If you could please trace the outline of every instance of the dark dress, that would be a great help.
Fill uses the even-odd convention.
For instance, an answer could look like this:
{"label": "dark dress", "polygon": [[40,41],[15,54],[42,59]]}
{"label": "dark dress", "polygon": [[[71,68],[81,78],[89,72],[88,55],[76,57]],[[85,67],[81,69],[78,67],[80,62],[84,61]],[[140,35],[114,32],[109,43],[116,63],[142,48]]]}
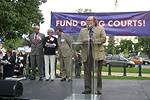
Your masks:
{"label": "dark dress", "polygon": [[6,60],[12,64],[3,64],[3,79],[5,79],[7,77],[12,77],[14,75],[14,71],[15,59],[12,55],[9,60],[7,56],[5,56],[4,55],[3,60]]}
{"label": "dark dress", "polygon": [[[19,57],[17,57],[17,62],[19,69],[19,75],[23,75],[24,66],[24,58],[23,55],[22,55]],[[22,58],[23,56],[23,59],[20,59],[21,56]],[[21,66],[22,63],[23,66]]]}

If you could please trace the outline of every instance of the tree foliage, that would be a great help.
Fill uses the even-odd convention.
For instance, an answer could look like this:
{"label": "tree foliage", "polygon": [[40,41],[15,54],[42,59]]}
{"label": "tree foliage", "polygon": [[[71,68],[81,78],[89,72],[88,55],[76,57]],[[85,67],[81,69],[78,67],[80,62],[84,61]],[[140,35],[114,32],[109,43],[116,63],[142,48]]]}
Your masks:
{"label": "tree foliage", "polygon": [[29,34],[33,32],[32,26],[37,25],[44,22],[43,21],[44,19],[40,9],[39,10],[39,5],[46,2],[46,0],[1,0],[0,3],[0,22],[1,20],[0,27],[0,33],[2,37],[3,35],[6,39],[7,40],[15,39],[19,37],[22,37],[23,34]]}
{"label": "tree foliage", "polygon": [[142,48],[143,48],[143,50],[148,56],[150,59],[150,37],[149,36],[145,37],[147,36],[142,36],[138,37],[138,46]]}
{"label": "tree foliage", "polygon": [[107,49],[107,53],[110,54],[115,54],[116,52],[115,47],[115,43],[114,36],[109,36],[108,44]]}
{"label": "tree foliage", "polygon": [[132,52],[133,50],[132,45],[133,47],[133,42],[130,40],[128,40],[124,39],[126,40],[121,40],[119,48],[120,48],[121,52],[124,52],[125,49],[128,49],[129,52]]}
{"label": "tree foliage", "polygon": [[77,8],[75,12],[80,13],[91,13],[93,11],[91,9],[87,9],[86,7],[86,9],[80,8],[78,10]]}

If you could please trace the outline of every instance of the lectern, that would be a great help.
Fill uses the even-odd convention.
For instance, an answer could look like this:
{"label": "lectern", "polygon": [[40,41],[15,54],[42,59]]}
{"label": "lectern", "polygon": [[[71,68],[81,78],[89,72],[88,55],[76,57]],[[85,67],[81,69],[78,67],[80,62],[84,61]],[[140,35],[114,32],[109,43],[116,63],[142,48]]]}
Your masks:
{"label": "lectern", "polygon": [[[83,64],[84,62],[82,59],[82,63],[80,65],[82,64],[81,68],[77,68],[79,67],[81,67],[76,64],[78,62],[76,57],[76,53],[74,52],[77,52],[79,57],[80,54],[82,58],[82,54],[83,56],[85,53],[89,60],[93,51],[94,53],[95,51],[95,46],[97,46],[98,42],[95,41],[93,36],[93,38],[92,41],[85,41],[84,43],[83,39],[82,34],[79,38],[79,36],[72,36],[72,59],[71,57],[72,61],[71,74],[71,79],[74,80],[70,83],[71,85],[71,91],[70,96],[69,96],[65,99],[63,100],[100,100],[100,95],[95,94],[95,93],[97,90],[97,63],[94,58],[93,56],[93,66],[92,67],[90,63],[88,63],[88,68],[92,71],[90,72],[91,74],[91,78],[90,76],[91,84],[90,82],[91,86],[91,93],[85,94],[81,93],[85,90],[86,83],[85,85],[85,78],[86,76],[84,74],[84,68]],[[83,33],[83,35],[84,35],[88,33]],[[84,46],[84,49],[86,48],[86,50],[82,49]],[[91,48],[92,46],[92,50]],[[94,56],[96,55],[92,55]],[[88,38],[88,35],[87,36]]]}

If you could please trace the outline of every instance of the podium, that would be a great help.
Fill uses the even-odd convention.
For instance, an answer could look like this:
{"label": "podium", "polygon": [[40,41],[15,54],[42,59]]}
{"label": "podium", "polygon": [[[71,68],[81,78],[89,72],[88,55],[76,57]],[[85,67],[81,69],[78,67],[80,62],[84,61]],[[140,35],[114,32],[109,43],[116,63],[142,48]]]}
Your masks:
{"label": "podium", "polygon": [[[91,76],[90,74],[91,78],[90,76],[91,83],[90,81],[91,87],[91,93],[85,94],[81,93],[85,90],[85,82],[86,84],[85,80],[85,76],[86,77],[88,76],[84,74],[84,61],[80,59],[84,59],[82,58],[82,54],[83,56],[85,51],[87,52],[87,59],[91,60],[91,54],[94,54],[93,57],[94,55],[95,57],[95,46],[100,43],[95,41],[94,42],[94,37],[92,41],[88,41],[84,42],[81,40],[83,40],[82,36],[78,37],[80,36],[72,36],[72,55],[71,59],[72,61],[71,72],[70,70],[71,74],[71,78],[72,82],[70,83],[71,85],[71,91],[70,96],[69,96],[65,99],[63,100],[100,100],[101,95],[99,95],[95,94],[97,90],[97,63],[95,59],[94,58],[94,57],[93,58],[93,65],[92,63],[93,67],[89,62],[87,67],[90,69]],[[85,50],[83,50],[83,48],[88,48]],[[89,48],[93,47],[92,48],[92,49]],[[94,51],[91,51],[92,50]]]}

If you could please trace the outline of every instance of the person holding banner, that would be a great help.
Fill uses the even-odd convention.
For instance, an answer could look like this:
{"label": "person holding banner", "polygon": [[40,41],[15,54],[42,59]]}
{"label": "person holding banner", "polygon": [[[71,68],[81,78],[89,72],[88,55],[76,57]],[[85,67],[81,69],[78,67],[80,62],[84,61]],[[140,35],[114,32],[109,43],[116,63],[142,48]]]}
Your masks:
{"label": "person holding banner", "polygon": [[[106,41],[106,34],[104,28],[101,26],[96,26],[98,25],[97,20],[95,17],[91,16],[89,17],[88,17],[86,21],[87,21],[87,28],[84,28],[80,30],[79,38],[80,39],[78,40],[83,42],[82,49],[82,59],[84,67],[84,78],[85,90],[81,93],[83,94],[87,94],[91,93],[91,69],[93,68],[94,64],[94,60],[98,63],[97,76],[97,90],[96,94],[102,95],[100,94],[102,94],[101,90],[102,92],[102,79],[101,74],[103,59],[105,59],[105,53],[103,45]],[[87,43],[87,45],[84,45],[84,43]],[[95,41],[95,46],[94,44]],[[97,41],[97,45],[96,43]]]}
{"label": "person holding banner", "polygon": [[59,81],[66,81],[66,79],[67,77],[69,82],[71,81],[70,78],[70,74],[71,60],[71,44],[72,46],[71,41],[71,36],[69,34],[63,33],[61,28],[57,28],[56,31],[57,36],[58,34],[58,41],[57,39],[58,43],[59,48],[58,46],[58,48],[60,61],[60,70],[62,75],[62,79]]}

